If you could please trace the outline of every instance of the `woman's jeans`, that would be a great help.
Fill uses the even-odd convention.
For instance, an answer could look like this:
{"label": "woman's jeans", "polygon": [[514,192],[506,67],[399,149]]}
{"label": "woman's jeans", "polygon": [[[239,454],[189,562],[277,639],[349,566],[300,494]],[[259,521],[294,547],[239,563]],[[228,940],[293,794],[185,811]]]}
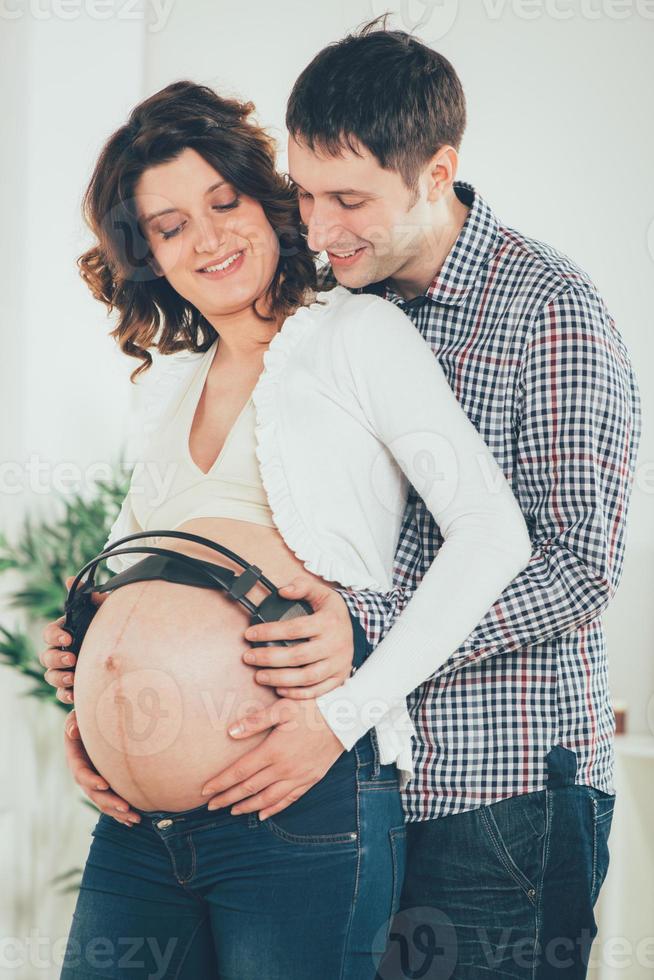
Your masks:
{"label": "woman's jeans", "polygon": [[[300,799],[262,822],[256,813],[231,815],[228,807],[209,812],[205,805],[184,812],[141,812],[141,822],[129,828],[102,813],[94,829],[61,974],[62,980],[90,980],[95,977],[152,980],[372,980],[387,942],[392,916],[397,909],[404,875],[406,831],[395,764],[380,766],[376,740],[372,731],[341,755],[329,772]],[[371,650],[359,622],[352,619],[355,642],[354,666],[359,666]]]}

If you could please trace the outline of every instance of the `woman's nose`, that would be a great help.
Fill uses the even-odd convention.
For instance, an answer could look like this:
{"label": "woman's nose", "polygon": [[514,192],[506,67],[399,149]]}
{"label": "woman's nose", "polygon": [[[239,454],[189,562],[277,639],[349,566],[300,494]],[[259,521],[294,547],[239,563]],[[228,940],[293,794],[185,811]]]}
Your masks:
{"label": "woman's nose", "polygon": [[196,231],[195,250],[198,252],[210,252],[215,253],[218,249],[219,245],[223,238],[221,231],[214,224],[210,218],[204,218],[196,223]]}

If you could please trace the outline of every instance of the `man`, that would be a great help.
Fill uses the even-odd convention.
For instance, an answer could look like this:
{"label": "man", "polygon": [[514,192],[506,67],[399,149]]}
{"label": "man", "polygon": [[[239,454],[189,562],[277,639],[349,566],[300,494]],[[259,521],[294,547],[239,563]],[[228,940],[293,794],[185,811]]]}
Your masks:
{"label": "man", "polygon": [[[331,259],[324,285],[334,281],[356,291],[375,291],[404,310],[434,351],[459,401],[494,453],[521,504],[532,537],[533,557],[461,647],[408,698],[415,730],[414,777],[401,792],[408,826],[408,859],[401,904],[379,977],[583,977],[595,928],[593,907],[606,872],[612,807],[613,717],[608,698],[606,653],[600,616],[620,584],[626,517],[640,433],[640,398],[624,344],[587,274],[555,250],[503,226],[473,186],[455,180],[466,115],[462,87],[450,62],[415,39],[375,23],[320,52],[297,80],[288,103],[289,173],[298,188],[310,246]],[[402,624],[401,614],[444,541],[415,488],[410,491],[396,556],[395,589],[389,594],[341,592],[374,644]],[[270,815],[295,798],[274,796],[284,757],[292,759],[299,787],[316,761],[317,744],[296,714],[297,729],[266,748],[269,739],[210,782],[217,803]],[[244,736],[282,721],[278,705],[317,703],[332,733],[349,749],[361,734],[328,710],[340,697],[338,687],[326,694],[289,660],[288,648],[257,649],[256,663],[285,697],[270,710],[243,720]],[[333,647],[352,649],[348,612],[338,596],[310,594],[298,583],[327,622]],[[257,639],[296,638],[300,620],[257,627]],[[78,781],[90,788],[94,776],[77,745]]]}
{"label": "man", "polygon": [[[289,173],[298,188],[310,248],[327,253],[331,263],[324,285],[335,280],[354,291],[375,291],[404,310],[434,350],[457,397],[511,481],[530,529],[533,556],[458,651],[412,694],[409,707],[418,734],[414,749],[415,777],[402,792],[409,832],[408,861],[401,906],[379,977],[584,977],[595,926],[593,907],[608,866],[607,842],[613,804],[613,717],[608,695],[606,650],[600,617],[616,590],[622,571],[626,515],[640,434],[640,398],[624,344],[589,277],[565,256],[504,226],[472,186],[454,181],[466,116],[462,87],[450,62],[404,32],[389,32],[376,22],[320,52],[298,78],[288,102]],[[341,593],[375,644],[391,629],[444,541],[415,488],[410,494],[397,551],[393,594]],[[264,640],[290,636],[286,624],[273,624],[257,632]],[[339,731],[337,719],[325,716],[348,749],[361,732]],[[257,662],[280,668],[285,659],[257,653]],[[338,701],[338,688],[320,698],[321,710]],[[247,732],[267,727],[269,718],[253,721]]]}

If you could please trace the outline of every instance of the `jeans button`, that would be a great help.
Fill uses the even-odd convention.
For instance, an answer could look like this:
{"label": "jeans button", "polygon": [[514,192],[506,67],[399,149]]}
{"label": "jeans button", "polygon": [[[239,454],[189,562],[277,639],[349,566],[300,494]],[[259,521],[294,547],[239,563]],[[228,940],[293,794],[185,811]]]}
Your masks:
{"label": "jeans button", "polygon": [[173,825],[172,819],[162,819],[155,824],[158,829],[165,829]]}

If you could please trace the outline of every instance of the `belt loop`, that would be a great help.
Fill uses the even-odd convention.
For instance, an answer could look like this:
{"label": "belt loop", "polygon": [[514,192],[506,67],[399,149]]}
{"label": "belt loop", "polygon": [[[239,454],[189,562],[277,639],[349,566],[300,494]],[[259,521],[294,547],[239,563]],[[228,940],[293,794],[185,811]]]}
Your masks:
{"label": "belt loop", "polygon": [[369,733],[373,756],[373,778],[379,777],[381,765],[380,760],[380,755],[377,737],[376,728],[371,728]]}

